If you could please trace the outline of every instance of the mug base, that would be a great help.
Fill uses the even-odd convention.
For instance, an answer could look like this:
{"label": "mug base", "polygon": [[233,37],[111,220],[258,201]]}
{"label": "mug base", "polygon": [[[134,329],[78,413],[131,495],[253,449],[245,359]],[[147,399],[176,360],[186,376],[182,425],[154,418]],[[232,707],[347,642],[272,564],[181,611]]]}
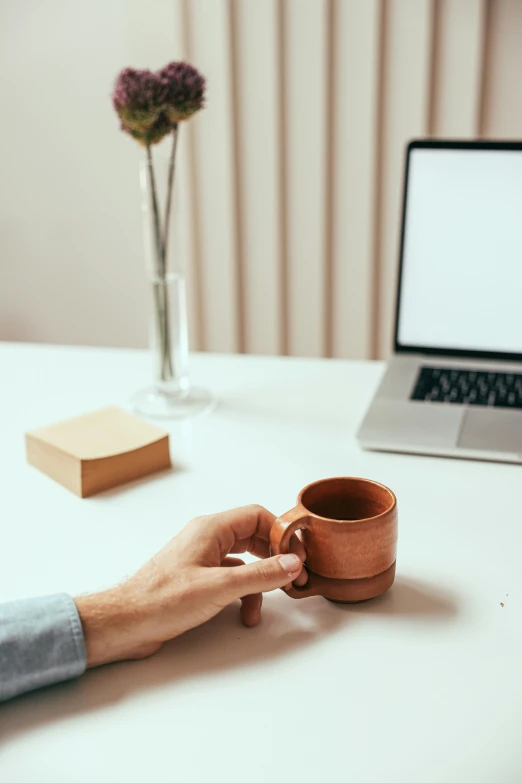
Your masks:
{"label": "mug base", "polygon": [[391,587],[394,581],[396,568],[396,561],[387,570],[370,578],[350,579],[333,579],[321,576],[313,573],[310,586],[292,587],[288,594],[292,597],[297,598],[315,595],[320,595],[334,603],[361,603],[383,594]]}
{"label": "mug base", "polygon": [[361,603],[381,595],[391,587],[394,581],[396,568],[395,561],[390,568],[385,571],[370,578],[349,580],[333,580],[324,578],[324,582],[329,582],[336,583],[331,585],[325,584],[325,589],[322,595],[330,601],[336,603]]}

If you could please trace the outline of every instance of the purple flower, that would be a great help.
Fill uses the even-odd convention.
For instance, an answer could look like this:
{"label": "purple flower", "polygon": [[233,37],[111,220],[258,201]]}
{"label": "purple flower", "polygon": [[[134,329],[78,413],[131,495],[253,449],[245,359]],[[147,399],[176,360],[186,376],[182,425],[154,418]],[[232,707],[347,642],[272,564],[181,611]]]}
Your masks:
{"label": "purple flower", "polygon": [[149,110],[155,107],[157,94],[158,78],[156,74],[149,70],[139,70],[131,68],[125,68],[119,75],[116,82],[113,94],[113,102],[114,108],[118,111],[123,107],[140,110]]}
{"label": "purple flower", "polygon": [[166,112],[171,122],[175,123],[187,119],[203,107],[205,95],[205,79],[196,68],[185,62],[172,62],[159,71],[158,75],[162,86],[162,94],[167,105]]}
{"label": "purple flower", "polygon": [[204,105],[205,79],[193,66],[183,62],[172,62],[156,73],[149,70],[125,69],[117,77],[112,98],[114,108],[120,118],[122,129],[144,145],[158,143],[179,122],[187,119]]}
{"label": "purple flower", "polygon": [[158,93],[160,86],[159,77],[149,70],[138,70],[126,67],[119,75],[116,81],[112,98],[113,105],[121,121],[121,128],[143,144],[150,143],[154,144],[161,140],[170,130],[170,126],[164,115],[162,102],[158,100]]}

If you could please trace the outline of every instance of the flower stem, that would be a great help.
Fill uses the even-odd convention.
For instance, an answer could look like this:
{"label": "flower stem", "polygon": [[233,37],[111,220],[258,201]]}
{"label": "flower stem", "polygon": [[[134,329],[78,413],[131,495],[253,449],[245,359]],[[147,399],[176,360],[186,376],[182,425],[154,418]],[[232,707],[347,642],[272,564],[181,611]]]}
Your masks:
{"label": "flower stem", "polygon": [[155,303],[155,313],[157,321],[158,339],[160,354],[159,360],[160,372],[160,378],[163,383],[168,380],[166,371],[165,354],[165,340],[164,336],[166,331],[165,306],[165,302],[162,299],[162,294],[158,280],[154,280],[152,284]]}
{"label": "flower stem", "polygon": [[157,312],[160,348],[161,352],[160,375],[163,382],[171,381],[173,374],[170,346],[170,331],[168,297],[166,274],[166,257],[161,239],[161,228],[155,178],[150,144],[146,143],[147,155],[147,166],[150,186],[154,223],[154,236],[156,251],[156,279],[153,284]]}
{"label": "flower stem", "polygon": [[168,244],[172,198],[173,187],[175,172],[175,163],[177,147],[179,125],[176,123],[173,128],[172,135],[172,146],[169,164],[166,209],[165,210],[164,228],[163,251],[166,264],[168,248]]}
{"label": "flower stem", "polygon": [[152,156],[150,144],[147,142],[146,146],[147,158],[147,167],[149,178],[153,211],[154,223],[154,235],[156,251],[156,262],[158,275],[165,276],[165,260],[163,254],[163,248],[161,240],[161,230],[159,212],[155,179]]}

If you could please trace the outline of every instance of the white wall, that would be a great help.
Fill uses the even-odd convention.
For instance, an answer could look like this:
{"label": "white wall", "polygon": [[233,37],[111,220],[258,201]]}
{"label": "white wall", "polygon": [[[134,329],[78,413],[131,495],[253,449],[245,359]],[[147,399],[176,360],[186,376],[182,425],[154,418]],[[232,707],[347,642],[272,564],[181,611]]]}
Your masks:
{"label": "white wall", "polygon": [[130,56],[124,0],[21,0],[4,0],[0,6],[0,63],[2,103],[0,129],[1,168],[0,199],[0,336],[6,339],[95,344],[144,345],[146,341],[141,235],[135,148],[119,132],[109,97],[114,76]]}
{"label": "white wall", "polygon": [[522,137],[522,2],[518,0],[146,0],[2,0],[0,7],[0,338],[63,343],[141,346],[146,344],[146,282],[143,266],[137,171],[138,147],[121,133],[109,99],[115,75],[126,65],[154,68],[186,56],[208,76],[208,108],[183,129],[180,152],[178,230],[181,254],[190,278],[192,344],[206,349],[353,356],[385,355],[389,345],[395,275],[404,141],[414,135]]}

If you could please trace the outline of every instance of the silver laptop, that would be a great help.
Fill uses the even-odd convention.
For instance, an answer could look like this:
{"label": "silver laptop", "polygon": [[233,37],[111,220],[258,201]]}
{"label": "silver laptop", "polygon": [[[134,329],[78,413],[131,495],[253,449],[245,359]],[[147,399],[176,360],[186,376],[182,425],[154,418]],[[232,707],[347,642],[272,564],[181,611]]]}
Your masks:
{"label": "silver laptop", "polygon": [[411,141],[407,150],[398,290],[397,297],[394,354],[357,436],[364,448],[522,463],[522,143],[501,142]]}

